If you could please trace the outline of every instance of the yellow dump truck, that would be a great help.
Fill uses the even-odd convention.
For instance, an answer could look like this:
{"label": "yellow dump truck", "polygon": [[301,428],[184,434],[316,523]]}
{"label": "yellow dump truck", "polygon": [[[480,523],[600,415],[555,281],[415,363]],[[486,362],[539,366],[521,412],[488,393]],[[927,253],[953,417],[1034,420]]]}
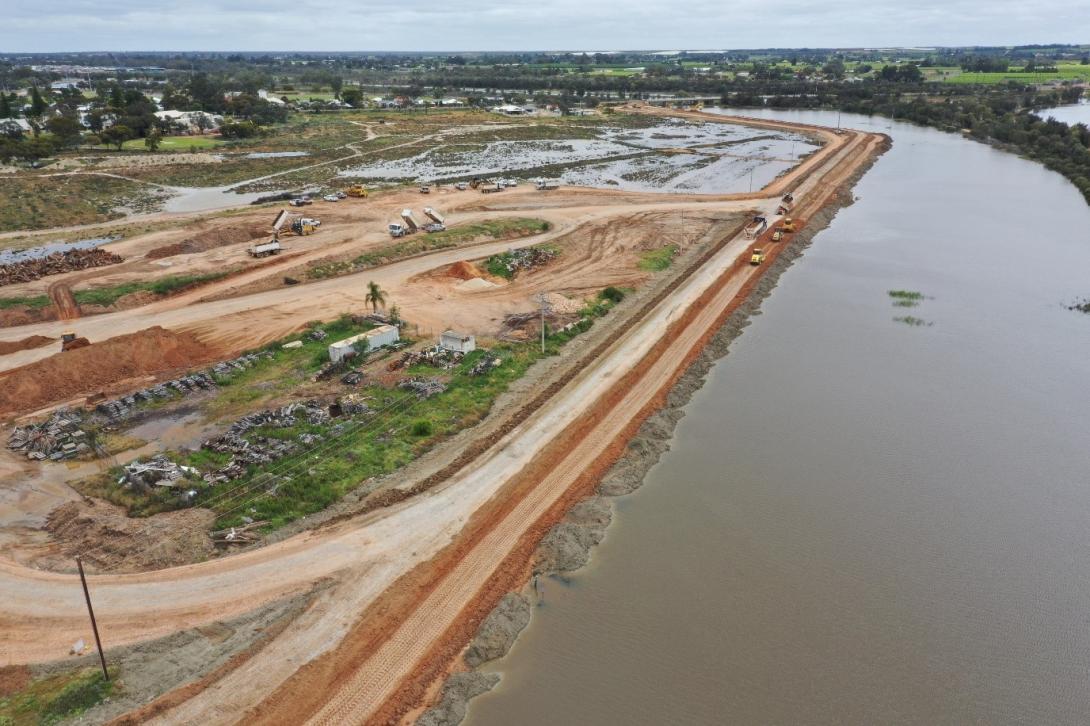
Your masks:
{"label": "yellow dump truck", "polygon": [[345,190],[345,192],[349,197],[364,198],[368,198],[368,190],[362,185],[354,185]]}

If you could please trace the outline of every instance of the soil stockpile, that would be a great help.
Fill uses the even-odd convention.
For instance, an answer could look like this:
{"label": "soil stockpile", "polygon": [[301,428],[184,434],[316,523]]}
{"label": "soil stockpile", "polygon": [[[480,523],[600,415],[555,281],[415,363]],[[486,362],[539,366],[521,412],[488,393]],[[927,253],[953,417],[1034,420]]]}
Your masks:
{"label": "soil stockpile", "polygon": [[54,339],[45,336],[35,335],[16,341],[0,341],[0,355],[4,355],[25,350],[41,347],[54,341]]}
{"label": "soil stockpile", "polygon": [[178,334],[157,326],[135,333],[117,337],[74,350],[66,351],[0,375],[0,414],[23,413],[88,392],[100,390],[123,380],[200,364],[215,359],[214,351],[190,334]]}
{"label": "soil stockpile", "polygon": [[33,281],[51,275],[115,264],[122,262],[123,258],[111,252],[98,248],[92,249],[76,249],[52,254],[45,257],[0,266],[0,286]]}
{"label": "soil stockpile", "polygon": [[244,226],[215,229],[206,231],[176,243],[155,248],[146,253],[146,259],[158,259],[176,255],[197,253],[224,246],[246,242],[264,236],[268,236],[268,229],[257,226]]}
{"label": "soil stockpile", "polygon": [[159,514],[144,518],[129,518],[121,508],[100,500],[88,499],[66,503],[51,511],[45,527],[59,545],[65,560],[69,562],[75,554],[82,554],[86,563],[97,569],[107,569],[113,572],[132,572],[184,564],[212,556],[216,550],[208,533],[216,517],[211,510],[196,508]]}
{"label": "soil stockpile", "polygon": [[449,266],[445,271],[448,276],[463,280],[467,280],[485,276],[476,266],[469,262],[465,261],[459,261]]}

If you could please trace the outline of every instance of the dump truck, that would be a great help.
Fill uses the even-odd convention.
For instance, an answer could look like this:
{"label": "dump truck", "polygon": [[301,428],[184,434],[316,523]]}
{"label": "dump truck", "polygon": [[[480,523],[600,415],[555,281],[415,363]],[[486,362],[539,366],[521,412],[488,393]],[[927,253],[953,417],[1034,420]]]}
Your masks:
{"label": "dump truck", "polygon": [[279,254],[282,248],[280,241],[275,238],[264,243],[253,245],[248,248],[248,252],[252,257],[259,258]]}
{"label": "dump truck", "polygon": [[761,234],[767,227],[767,219],[763,216],[754,216],[752,221],[743,229],[744,233],[747,238],[754,238]]}
{"label": "dump truck", "polygon": [[759,265],[763,262],[765,258],[765,254],[762,249],[758,248],[754,248],[751,255],[750,262],[751,265]]}
{"label": "dump truck", "polygon": [[480,186],[480,191],[483,193],[491,193],[503,191],[505,187],[500,181],[495,183],[489,183],[489,184]]}
{"label": "dump truck", "polygon": [[362,185],[357,184],[351,186],[345,190],[345,194],[350,197],[363,198],[367,198],[368,192],[366,188]]}
{"label": "dump truck", "polygon": [[424,207],[423,212],[426,216],[436,223],[441,224],[445,224],[445,217],[433,208],[429,207]]}
{"label": "dump truck", "polygon": [[389,223],[388,230],[391,236],[397,238],[417,232],[421,227],[415,218],[411,209],[406,208],[402,210],[401,214],[402,222]]}
{"label": "dump truck", "polygon": [[540,179],[535,182],[535,188],[540,191],[547,191],[559,189],[559,182],[555,180],[550,180]]}

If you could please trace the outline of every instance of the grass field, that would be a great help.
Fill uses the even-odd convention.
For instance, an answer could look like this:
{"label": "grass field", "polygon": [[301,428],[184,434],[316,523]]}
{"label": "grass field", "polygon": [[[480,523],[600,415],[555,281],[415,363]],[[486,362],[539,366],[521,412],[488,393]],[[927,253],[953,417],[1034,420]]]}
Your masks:
{"label": "grass field", "polygon": [[1024,72],[1017,70],[1013,70],[1006,72],[986,72],[972,73],[962,72],[958,69],[942,69],[943,73],[938,77],[944,82],[962,84],[1000,84],[1010,82],[1026,84],[1044,83],[1057,80],[1090,81],[1090,65],[1070,64],[1062,64],[1057,66],[1056,72]]}
{"label": "grass field", "polygon": [[639,269],[646,271],[654,272],[667,269],[671,264],[678,251],[678,245],[674,244],[670,244],[663,247],[645,252],[642,254],[638,264]]}
{"label": "grass field", "polygon": [[[197,151],[215,148],[223,144],[223,140],[217,137],[205,136],[168,136],[162,138],[158,151],[167,152],[187,152],[193,150]],[[124,143],[122,149],[129,151],[147,151],[144,139],[132,139]]]}
{"label": "grass field", "polygon": [[230,271],[199,275],[173,275],[150,281],[134,281],[111,286],[97,287],[74,291],[74,296],[78,304],[110,306],[123,296],[138,292],[149,292],[156,295],[167,295],[185,288],[217,280],[227,275]]}
{"label": "grass field", "polygon": [[57,226],[79,225],[105,221],[124,216],[117,208],[123,206],[138,209],[151,205],[155,199],[154,192],[147,186],[126,180],[99,176],[75,175],[48,178],[40,175],[10,175],[3,178],[3,191],[0,195],[0,232],[40,229]]}

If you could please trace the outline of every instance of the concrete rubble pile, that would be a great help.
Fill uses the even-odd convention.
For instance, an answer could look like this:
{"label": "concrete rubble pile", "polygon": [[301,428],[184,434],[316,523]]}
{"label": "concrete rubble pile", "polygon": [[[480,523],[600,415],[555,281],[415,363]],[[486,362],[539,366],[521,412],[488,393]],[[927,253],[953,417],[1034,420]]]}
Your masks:
{"label": "concrete rubble pile", "polygon": [[437,394],[444,392],[447,388],[445,384],[435,378],[429,379],[418,377],[414,377],[402,381],[398,384],[399,388],[412,391],[417,394],[420,398],[425,399]]}
{"label": "concrete rubble pile", "polygon": [[252,440],[244,438],[244,434],[261,427],[288,428],[299,424],[298,414],[302,413],[307,423],[318,426],[330,423],[331,417],[327,410],[317,402],[309,401],[250,414],[236,421],[223,435],[202,444],[203,449],[232,455],[231,461],[220,469],[204,475],[206,481],[213,484],[236,479],[244,475],[248,466],[268,464],[296,452],[300,446],[310,446],[322,440],[322,436],[307,432],[301,433],[295,441],[265,437],[258,437]]}
{"label": "concrete rubble pile", "polygon": [[0,266],[0,286],[34,281],[45,276],[115,264],[122,262],[123,258],[111,252],[97,248],[90,249],[75,249],[54,253],[44,257],[17,262]]}
{"label": "concrete rubble pile", "polygon": [[180,465],[163,455],[158,455],[145,461],[134,461],[124,467],[124,472],[118,482],[135,489],[146,490],[153,486],[174,487],[184,484],[187,476],[199,476],[199,471],[194,468]]}
{"label": "concrete rubble pile", "polygon": [[352,415],[368,413],[370,409],[363,396],[356,394],[350,394],[341,398],[338,403],[344,415]]}
{"label": "concrete rubble pile", "polygon": [[246,369],[252,366],[259,361],[269,359],[273,357],[273,353],[268,351],[249,353],[232,360],[216,363],[211,369],[211,373],[216,376],[225,377],[231,376],[238,372]]}
{"label": "concrete rubble pile", "polygon": [[327,339],[327,334],[324,330],[320,329],[315,329],[306,336],[313,341],[321,341]]}
{"label": "concrete rubble pile", "polygon": [[504,265],[508,272],[515,273],[522,271],[527,271],[546,264],[554,259],[557,255],[557,251],[549,248],[527,247],[508,251]]}
{"label": "concrete rubble pile", "polygon": [[7,448],[25,453],[28,459],[41,461],[46,460],[57,461],[74,458],[90,449],[87,439],[87,434],[81,427],[83,420],[81,413],[67,409],[58,409],[46,420],[40,423],[16,427],[9,436]]}
{"label": "concrete rubble pile", "polygon": [[111,424],[119,424],[134,415],[139,404],[171,398],[177,395],[186,396],[202,391],[216,389],[216,382],[206,373],[201,372],[175,379],[141,390],[129,395],[98,404],[95,409],[96,414]]}

